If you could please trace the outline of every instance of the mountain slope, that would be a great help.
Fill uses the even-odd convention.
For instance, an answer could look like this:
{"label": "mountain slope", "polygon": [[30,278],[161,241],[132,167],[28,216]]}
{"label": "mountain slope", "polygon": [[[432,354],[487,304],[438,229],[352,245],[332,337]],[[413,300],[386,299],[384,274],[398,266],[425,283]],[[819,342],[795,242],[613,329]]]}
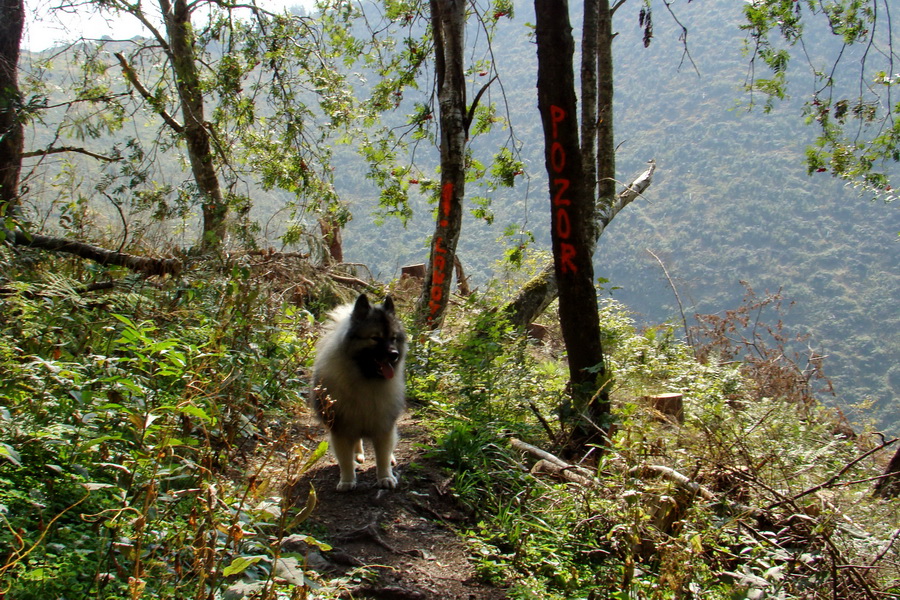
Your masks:
{"label": "mountain slope", "polygon": [[[791,305],[783,316],[787,330],[808,336],[815,351],[826,356],[825,370],[835,383],[837,397],[832,401],[846,409],[860,401],[873,400],[877,405],[875,413],[882,426],[897,430],[900,417],[891,407],[892,392],[900,382],[900,368],[891,364],[900,351],[900,317],[894,305],[900,283],[897,239],[900,217],[896,206],[869,200],[826,175],[807,176],[803,153],[814,132],[802,123],[801,97],[776,105],[770,114],[737,106],[750,100],[741,88],[748,74],[748,59],[742,55],[739,6],[722,1],[676,5],[678,17],[688,30],[689,58],[685,56],[678,26],[665,14],[656,14],[655,39],[644,49],[635,7],[625,6],[616,14],[615,69],[619,180],[626,181],[652,157],[658,162],[657,176],[646,197],[621,212],[601,239],[596,260],[596,275],[609,279],[615,297],[636,311],[640,323],[651,325],[680,317],[673,293],[651,251],[663,260],[685,304],[686,314],[720,312],[738,306],[745,292],[741,280],[760,292],[781,290]],[[496,239],[509,223],[533,230],[540,246],[547,249],[549,216],[535,92],[535,50],[524,23],[533,20],[529,3],[518,3],[516,19],[503,27],[493,48],[512,122],[531,179],[522,181],[515,192],[494,198],[496,224],[492,229],[471,220],[464,229],[459,254],[477,282],[484,282],[502,249]],[[345,238],[350,259],[374,263],[377,271],[390,278],[401,263],[424,260],[424,240],[432,228],[424,210],[406,230],[393,223],[374,235],[364,215],[368,204],[361,202]],[[795,94],[806,90],[809,82],[799,62],[793,72]]]}

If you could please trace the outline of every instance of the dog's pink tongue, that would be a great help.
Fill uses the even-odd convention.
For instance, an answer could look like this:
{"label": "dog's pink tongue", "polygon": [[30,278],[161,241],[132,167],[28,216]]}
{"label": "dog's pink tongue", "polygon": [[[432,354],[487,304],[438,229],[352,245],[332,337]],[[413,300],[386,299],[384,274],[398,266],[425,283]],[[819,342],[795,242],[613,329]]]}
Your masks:
{"label": "dog's pink tongue", "polygon": [[382,362],[381,367],[383,376],[387,379],[391,379],[395,376],[395,371],[393,365],[388,362]]}

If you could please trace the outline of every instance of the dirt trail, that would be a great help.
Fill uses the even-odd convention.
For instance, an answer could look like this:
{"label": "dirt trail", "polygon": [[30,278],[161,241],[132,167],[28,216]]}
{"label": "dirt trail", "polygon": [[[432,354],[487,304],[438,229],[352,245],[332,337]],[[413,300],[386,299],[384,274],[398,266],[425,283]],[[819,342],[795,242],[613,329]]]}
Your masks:
{"label": "dirt trail", "polygon": [[[454,529],[463,529],[468,517],[459,509],[447,488],[449,482],[432,459],[423,456],[423,450],[430,442],[420,425],[408,415],[400,424],[400,443],[396,452],[399,487],[394,490],[381,490],[375,487],[375,472],[370,448],[366,447],[367,459],[358,472],[358,488],[351,492],[336,492],[335,486],[339,478],[338,466],[329,453],[294,487],[304,498],[312,482],[318,495],[318,504],[308,523],[316,538],[333,546],[333,550],[316,557],[325,561],[316,568],[328,576],[340,577],[366,566],[369,577],[348,579],[345,597],[399,600],[501,600],[506,598],[504,591],[478,580],[474,567],[468,559],[469,550]],[[310,422],[301,426],[312,439],[325,439],[320,425]]]}

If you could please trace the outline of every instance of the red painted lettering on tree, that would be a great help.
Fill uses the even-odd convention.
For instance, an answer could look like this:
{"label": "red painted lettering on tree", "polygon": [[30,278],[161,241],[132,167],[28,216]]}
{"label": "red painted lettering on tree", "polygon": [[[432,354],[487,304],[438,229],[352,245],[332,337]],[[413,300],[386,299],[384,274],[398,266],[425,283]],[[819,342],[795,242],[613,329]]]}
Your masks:
{"label": "red painted lettering on tree", "polygon": [[557,178],[553,180],[553,184],[556,190],[553,201],[555,206],[567,206],[571,204],[570,200],[561,196],[567,192],[571,182],[567,179]]}
{"label": "red painted lettering on tree", "polygon": [[556,231],[558,236],[563,239],[568,239],[571,234],[571,224],[568,212],[564,209],[558,209],[556,215]]}
{"label": "red painted lettering on tree", "polygon": [[443,255],[437,255],[433,262],[433,286],[441,286],[445,279],[445,273],[446,261]]}
{"label": "red painted lettering on tree", "polygon": [[441,194],[440,217],[440,227],[446,227],[450,224],[448,220],[450,213],[454,187],[452,182],[446,182],[442,188]]}
{"label": "red painted lettering on tree", "polygon": [[552,170],[556,173],[561,173],[565,166],[566,158],[565,150],[559,142],[554,142],[551,146],[550,162]]}
{"label": "red painted lettering on tree", "polygon": [[560,262],[564,273],[569,272],[576,273],[578,269],[573,260],[577,255],[576,247],[570,243],[565,242],[560,244]]}
{"label": "red painted lettering on tree", "polygon": [[[441,301],[444,296],[443,285],[447,277],[448,262],[446,259],[447,250],[445,246],[443,237],[436,237],[434,244],[434,253],[432,264],[432,280],[430,292],[429,311],[429,320],[433,320],[441,308]],[[442,202],[441,210],[444,211],[444,195],[442,192]],[[452,192],[452,184],[448,184],[443,187],[445,191],[448,185]]]}
{"label": "red painted lettering on tree", "polygon": [[[564,196],[569,190],[571,183],[568,178],[555,178],[552,180],[553,196],[552,208],[553,212],[553,226],[554,234],[559,246],[558,264],[562,273],[575,273],[579,270],[576,263],[577,249],[573,244],[561,240],[568,240],[572,233],[572,225],[568,208],[571,204],[571,200]],[[565,149],[558,139],[558,125],[566,119],[566,111],[560,107],[551,104],[550,113],[552,140],[549,153],[549,161],[551,170],[557,174],[563,173],[566,165],[567,158]]]}
{"label": "red painted lettering on tree", "polygon": [[558,124],[564,120],[566,116],[565,110],[562,108],[551,104],[550,108],[552,129],[552,138],[554,139],[558,138]]}

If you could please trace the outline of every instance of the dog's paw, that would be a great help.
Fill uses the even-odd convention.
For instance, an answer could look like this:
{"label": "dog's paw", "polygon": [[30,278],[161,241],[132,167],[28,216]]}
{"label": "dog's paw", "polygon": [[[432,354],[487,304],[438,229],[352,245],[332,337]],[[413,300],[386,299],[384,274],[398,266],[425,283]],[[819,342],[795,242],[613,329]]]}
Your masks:
{"label": "dog's paw", "polygon": [[356,463],[362,465],[365,461],[365,453],[360,451],[354,455],[354,459]]}
{"label": "dog's paw", "polygon": [[356,487],[356,481],[342,481],[337,484],[336,489],[339,492],[353,491]]}
{"label": "dog's paw", "polygon": [[397,478],[393,475],[379,478],[377,484],[378,487],[384,489],[395,489],[398,484]]}

